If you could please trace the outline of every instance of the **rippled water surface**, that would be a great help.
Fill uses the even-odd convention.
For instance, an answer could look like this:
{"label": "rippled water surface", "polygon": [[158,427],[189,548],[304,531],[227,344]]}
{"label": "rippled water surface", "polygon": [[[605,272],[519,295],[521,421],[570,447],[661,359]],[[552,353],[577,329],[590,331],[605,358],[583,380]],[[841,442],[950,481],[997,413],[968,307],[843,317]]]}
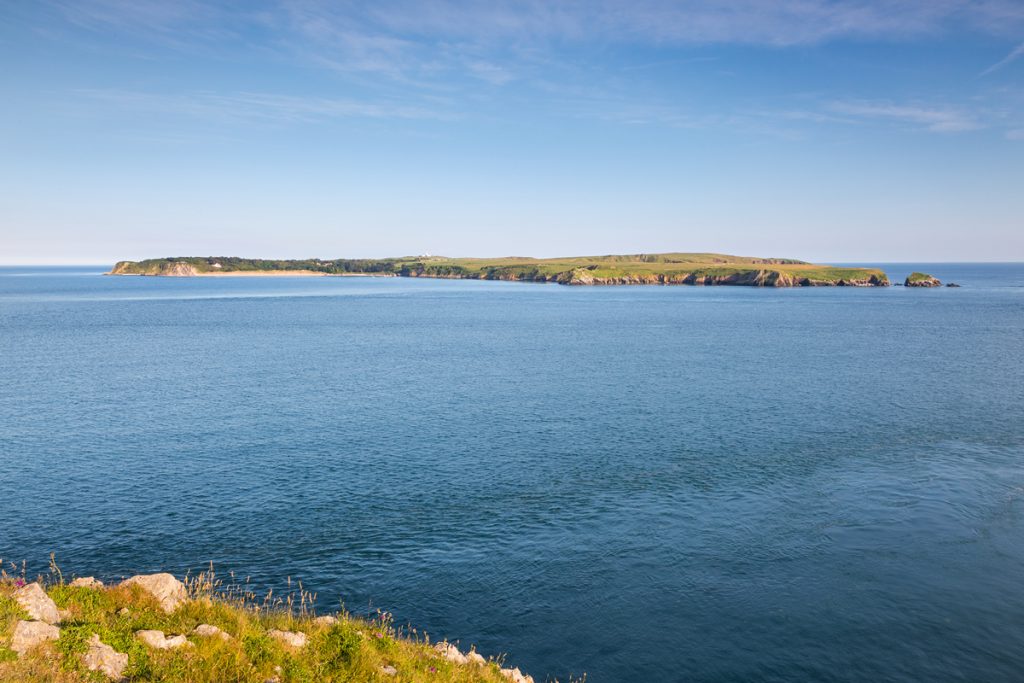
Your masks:
{"label": "rippled water surface", "polygon": [[52,550],[67,571],[110,577],[150,570],[183,571],[209,562],[274,587],[291,575],[318,592],[321,609],[343,601],[353,612],[377,605],[431,633],[500,653],[538,678],[588,674],[588,681],[1019,681],[1024,668],[1024,265],[894,265],[886,269],[896,279],[917,268],[963,284],[962,289],[794,289],[662,287],[577,288],[517,283],[358,278],[101,278],[99,268],[5,268],[0,275],[0,556],[43,569]]}

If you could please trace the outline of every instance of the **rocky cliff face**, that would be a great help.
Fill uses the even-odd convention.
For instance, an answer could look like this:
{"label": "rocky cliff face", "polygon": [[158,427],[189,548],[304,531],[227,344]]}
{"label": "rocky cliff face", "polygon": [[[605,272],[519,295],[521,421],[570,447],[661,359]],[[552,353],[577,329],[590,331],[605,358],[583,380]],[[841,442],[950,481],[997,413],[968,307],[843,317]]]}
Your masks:
{"label": "rocky cliff face", "polygon": [[170,262],[162,265],[157,275],[166,276],[185,277],[197,275],[198,271],[190,264],[179,262]]}
{"label": "rocky cliff face", "polygon": [[889,280],[873,275],[865,279],[823,281],[772,270],[746,271],[723,275],[714,275],[687,273],[630,275],[606,278],[594,276],[590,270],[578,269],[569,273],[560,274],[557,282],[570,285],[613,285],[636,284],[679,285],[716,286],[723,285],[769,287],[840,286],[889,286]]}
{"label": "rocky cliff face", "polygon": [[123,261],[116,264],[109,274],[114,275],[139,275],[185,277],[198,275],[199,271],[189,263],[175,261],[161,262],[158,267],[144,268],[137,263],[129,261]]}
{"label": "rocky cliff face", "polygon": [[891,282],[884,276],[874,275],[861,279],[818,280],[773,270],[742,271],[725,275],[712,275],[681,272],[668,274],[647,273],[607,277],[598,276],[589,268],[578,268],[574,270],[554,274],[508,271],[487,272],[435,273],[419,270],[411,270],[402,274],[409,277],[421,277],[445,279],[480,279],[514,281],[547,282],[578,286],[621,285],[668,285],[790,287],[839,286],[862,287],[889,286]]}

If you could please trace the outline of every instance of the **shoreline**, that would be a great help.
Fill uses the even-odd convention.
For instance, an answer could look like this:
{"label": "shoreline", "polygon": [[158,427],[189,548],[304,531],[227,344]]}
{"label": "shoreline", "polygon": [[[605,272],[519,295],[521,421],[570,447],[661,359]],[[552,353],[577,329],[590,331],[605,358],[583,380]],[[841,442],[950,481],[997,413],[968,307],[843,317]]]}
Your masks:
{"label": "shoreline", "polygon": [[156,273],[152,274],[146,273],[117,273],[110,271],[103,273],[104,276],[166,277],[176,277],[181,278],[196,277],[205,278],[210,277],[214,278],[221,277],[380,277],[385,278],[400,277],[396,274],[384,273],[329,273],[317,271],[301,270],[274,270],[270,271],[238,271],[216,272],[197,272],[181,275]]}

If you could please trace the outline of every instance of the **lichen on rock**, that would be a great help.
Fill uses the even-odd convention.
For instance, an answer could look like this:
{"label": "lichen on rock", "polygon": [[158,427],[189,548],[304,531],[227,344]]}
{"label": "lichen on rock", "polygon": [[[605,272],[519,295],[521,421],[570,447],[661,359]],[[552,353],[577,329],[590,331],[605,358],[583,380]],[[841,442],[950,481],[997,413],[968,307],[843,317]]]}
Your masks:
{"label": "lichen on rock", "polygon": [[33,582],[22,587],[15,592],[13,597],[22,609],[33,619],[51,624],[60,623],[61,616],[55,603],[46,593],[38,582]]}
{"label": "lichen on rock", "polygon": [[186,600],[188,596],[185,586],[170,573],[157,573],[148,575],[136,575],[124,581],[122,585],[137,585],[157,599],[162,609],[168,613],[173,612],[179,604]]}
{"label": "lichen on rock", "polygon": [[91,671],[97,671],[105,675],[112,680],[119,681],[124,678],[124,671],[127,667],[129,660],[128,655],[117,651],[102,642],[97,634],[93,634],[88,642],[88,648],[82,657],[83,664]]}
{"label": "lichen on rock", "polygon": [[42,621],[23,621],[17,621],[11,640],[10,649],[22,656],[41,643],[59,639],[60,631],[57,627]]}

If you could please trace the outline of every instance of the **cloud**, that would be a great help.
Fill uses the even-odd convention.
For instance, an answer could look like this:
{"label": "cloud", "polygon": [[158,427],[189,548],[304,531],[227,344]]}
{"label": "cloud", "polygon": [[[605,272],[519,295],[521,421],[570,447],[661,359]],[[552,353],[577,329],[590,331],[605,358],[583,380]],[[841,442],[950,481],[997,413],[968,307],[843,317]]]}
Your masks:
{"label": "cloud", "polygon": [[[713,60],[709,50],[668,52],[669,48],[727,45],[768,46],[775,50],[847,40],[904,41],[974,32],[1016,42],[1024,31],[1024,3],[1019,0],[554,0],[256,0],[239,4],[197,0],[49,0],[49,10],[59,12],[76,30],[101,44],[167,59],[167,49],[214,55],[236,63],[302,66],[330,71],[331,83],[343,82],[356,99],[313,98],[254,92],[196,92],[171,96],[95,90],[92,98],[115,98],[122,106],[158,110],[162,106],[181,114],[249,121],[314,121],[345,117],[452,119],[471,111],[508,112],[508,105],[530,101],[531,95],[554,116],[587,111],[607,120],[679,127],[778,127],[787,133],[803,123],[896,125],[939,133],[952,133],[986,127],[1005,129],[1005,125],[965,96],[962,108],[931,104],[927,92],[915,92],[913,102],[883,101],[891,92],[882,82],[877,90],[848,94],[873,100],[841,99],[845,94],[814,95],[812,104],[793,97],[755,92],[731,103],[708,103],[700,91],[663,93],[649,66]],[[984,71],[990,74],[1024,55],[1024,43]],[[721,68],[705,67],[707,79],[733,79]],[[743,109],[777,112],[769,115],[744,113]]]}
{"label": "cloud", "polygon": [[826,108],[832,112],[857,119],[884,120],[912,125],[932,132],[949,133],[973,130],[983,127],[973,115],[958,109],[943,107],[895,104],[884,102],[841,101],[830,103]]}
{"label": "cloud", "polygon": [[[373,3],[362,12],[364,24],[405,35],[430,36],[490,41],[544,39],[702,44],[727,43],[782,45],[807,44],[848,37],[899,38],[941,33],[953,24],[1000,32],[1024,25],[1024,10],[1013,0],[928,0],[864,0],[839,2],[835,0],[734,0],[730,2],[688,0],[395,0],[387,3]],[[294,0],[287,5],[299,13],[341,16],[347,21],[353,20],[352,11],[337,11],[338,4],[303,0]]]}
{"label": "cloud", "polygon": [[206,121],[218,121],[224,123],[305,123],[344,118],[373,118],[454,120],[457,116],[438,110],[409,104],[312,97],[302,97],[271,93],[247,92],[227,93],[198,92],[179,94],[165,94],[120,90],[84,89],[76,92],[88,99],[116,106],[124,110],[191,116]]}
{"label": "cloud", "polygon": [[1001,60],[982,71],[980,75],[983,76],[990,74],[1006,66],[1020,57],[1024,55],[1024,43],[1021,43],[1005,57]]}
{"label": "cloud", "polygon": [[499,65],[483,61],[472,62],[467,65],[471,73],[478,78],[495,85],[503,85],[515,79],[515,77],[511,71],[504,67]]}
{"label": "cloud", "polygon": [[387,2],[344,2],[329,0],[271,0],[233,5],[203,0],[50,0],[71,23],[96,31],[115,31],[143,41],[151,40],[180,48],[191,42],[211,51],[241,45],[305,55],[310,61],[335,69],[414,79],[433,73],[456,72],[498,84],[512,80],[509,66],[481,70],[480,65],[503,63],[495,57],[511,50],[521,57],[526,52],[571,44],[678,46],[737,44],[786,47],[850,39],[904,40],[944,34],[965,28],[1001,36],[1019,35],[1024,28],[1024,3],[1014,0],[732,0],[728,2],[713,0],[391,0]]}
{"label": "cloud", "polygon": [[1016,129],[1010,130],[1006,133],[1006,138],[1010,140],[1017,141],[1024,141],[1024,129]]}

